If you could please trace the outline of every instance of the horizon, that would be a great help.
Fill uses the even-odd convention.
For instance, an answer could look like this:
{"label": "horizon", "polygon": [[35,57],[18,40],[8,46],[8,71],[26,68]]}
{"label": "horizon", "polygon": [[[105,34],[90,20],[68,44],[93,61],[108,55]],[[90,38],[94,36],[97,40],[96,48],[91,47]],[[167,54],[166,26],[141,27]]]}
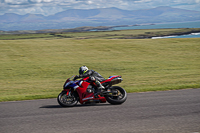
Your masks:
{"label": "horizon", "polygon": [[171,0],[167,1],[155,0],[114,0],[110,1],[104,0],[3,0],[5,1],[0,1],[0,15],[2,15],[6,13],[13,13],[21,15],[30,14],[41,14],[45,16],[53,15],[59,12],[60,12],[72,9],[90,9],[109,8],[114,7],[119,9],[132,11],[133,10],[142,10],[154,8],[161,6],[168,6],[172,8],[186,9],[187,10],[200,11],[200,0]]}
{"label": "horizon", "polygon": [[[140,9],[136,10],[128,10],[122,9],[115,7],[111,7],[107,8],[100,8],[86,9],[69,9],[59,12],[55,13],[55,14],[51,14],[46,16],[46,15],[41,14],[37,13],[39,14],[30,13],[24,14],[22,15],[23,14],[13,13],[5,13],[2,15],[0,15],[1,16],[5,15],[6,14],[15,14],[23,16],[24,15],[29,15],[27,14],[36,15],[42,15],[46,17],[49,16],[54,15],[58,13],[59,13],[71,10],[86,10],[101,9],[108,9],[115,8],[120,10],[131,11],[136,11],[140,10]],[[165,6],[157,6],[159,7],[149,8],[149,9],[153,9],[163,7],[168,7],[173,9],[175,7]],[[194,10],[190,9],[192,10],[187,9],[175,8],[178,9],[191,11],[195,11],[200,12],[200,11]],[[141,9],[142,10],[149,10],[147,9]]]}
{"label": "horizon", "polygon": [[63,11],[57,13],[53,15],[44,16],[43,14],[35,14],[29,13],[22,15],[16,13],[8,14],[1,15],[0,20],[0,30],[6,31],[27,30],[31,30],[54,29],[67,29],[86,26],[98,27],[99,26],[113,26],[128,25],[147,24],[164,23],[177,22],[196,21],[200,20],[200,11],[185,9],[176,8],[168,6],[157,6],[159,7],[142,10],[126,10],[120,9],[116,7],[105,8],[89,9],[70,9]]}
{"label": "horizon", "polygon": [[[108,26],[96,26],[97,27],[89,26],[84,26],[71,28],[61,29],[45,29],[35,30],[13,30],[9,31],[3,30],[0,29],[0,31],[7,33],[12,33],[16,34],[15,32],[24,31],[26,32],[21,34],[29,34],[25,31],[29,32],[30,31],[30,35],[32,33],[31,31],[33,31],[33,33],[37,33],[36,31],[38,31],[38,33],[41,31],[45,33],[55,32],[57,30],[61,30],[57,32],[63,32],[62,30],[66,30],[73,29],[71,30],[83,27],[90,27],[92,32],[92,29],[97,29],[99,28],[99,32],[100,31],[109,31],[110,27],[113,30],[132,30],[136,29],[134,30],[142,29],[140,30],[147,29],[160,29],[167,28],[164,26],[168,25],[169,27],[168,27],[169,29],[173,27],[174,28],[172,25],[170,28],[170,25],[184,24],[183,25],[183,27],[180,26],[182,25],[178,25],[181,27],[175,27],[177,28],[200,28],[200,25],[196,25],[196,23],[194,27],[190,26],[192,27],[186,27],[188,24],[193,23],[193,24],[197,22],[200,22],[200,20],[196,20],[198,21],[193,21],[177,22],[160,23],[146,24],[138,24],[137,26],[131,25],[133,26],[129,25],[120,25],[110,26],[112,27]],[[146,26],[159,26],[157,27],[147,28]],[[100,27],[105,27],[106,30],[101,30],[101,28]],[[131,27],[137,27],[135,28],[129,28]],[[145,26],[146,28],[142,27]],[[46,32],[44,32],[44,31],[48,31]],[[164,25],[163,27],[161,26]],[[69,31],[72,32],[74,31]],[[95,30],[97,31],[98,31],[98,30]],[[16,33],[18,34],[20,33]]]}

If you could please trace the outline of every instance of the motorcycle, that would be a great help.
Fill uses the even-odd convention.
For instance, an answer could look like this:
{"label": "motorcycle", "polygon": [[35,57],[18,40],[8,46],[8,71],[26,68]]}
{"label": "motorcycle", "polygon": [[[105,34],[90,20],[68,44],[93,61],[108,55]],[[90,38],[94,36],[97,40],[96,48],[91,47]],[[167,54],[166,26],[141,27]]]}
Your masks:
{"label": "motorcycle", "polygon": [[[67,79],[63,86],[63,88],[62,92],[58,95],[57,100],[60,105],[64,107],[71,107],[75,106],[79,101],[81,105],[82,104],[101,103],[106,103],[106,101],[110,103],[110,104],[117,105],[121,104],[125,102],[127,98],[127,94],[125,90],[122,88],[118,86],[114,86],[112,85],[120,83],[123,80],[122,77],[123,76],[118,75],[116,76],[111,76],[107,79],[106,80],[101,82],[101,84],[106,88],[96,94],[99,96],[94,96],[95,91],[97,86],[93,83],[89,82],[89,77],[84,78],[80,80],[73,80],[75,76],[71,76],[73,77]],[[77,85],[79,86],[75,89],[73,88],[75,83]]]}

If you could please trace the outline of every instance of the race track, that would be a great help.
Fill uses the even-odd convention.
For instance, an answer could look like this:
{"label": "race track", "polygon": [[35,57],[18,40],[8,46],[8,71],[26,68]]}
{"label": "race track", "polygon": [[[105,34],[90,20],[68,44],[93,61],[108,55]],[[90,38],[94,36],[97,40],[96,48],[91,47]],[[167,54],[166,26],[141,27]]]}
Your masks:
{"label": "race track", "polygon": [[72,108],[63,108],[59,106],[56,99],[50,99],[26,101],[8,102],[0,102],[0,133],[92,133],[96,132],[105,133],[200,133],[200,89],[187,89],[185,90],[168,91],[158,92],[134,93],[128,94],[128,99],[123,105],[110,105],[109,103],[92,105],[78,105]]}

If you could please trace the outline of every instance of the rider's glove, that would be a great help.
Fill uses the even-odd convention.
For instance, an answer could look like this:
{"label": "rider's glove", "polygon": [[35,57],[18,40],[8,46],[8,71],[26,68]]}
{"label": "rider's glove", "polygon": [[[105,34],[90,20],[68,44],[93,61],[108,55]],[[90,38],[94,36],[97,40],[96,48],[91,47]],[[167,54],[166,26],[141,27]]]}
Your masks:
{"label": "rider's glove", "polygon": [[76,75],[73,80],[75,81],[75,80],[79,78],[79,77],[80,76]]}

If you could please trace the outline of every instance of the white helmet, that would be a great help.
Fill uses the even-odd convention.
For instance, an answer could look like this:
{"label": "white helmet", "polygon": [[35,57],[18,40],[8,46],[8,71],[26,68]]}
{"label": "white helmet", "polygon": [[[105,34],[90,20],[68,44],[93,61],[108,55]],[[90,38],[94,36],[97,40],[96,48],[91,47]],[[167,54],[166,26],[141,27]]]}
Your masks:
{"label": "white helmet", "polygon": [[79,68],[79,74],[81,75],[88,71],[88,68],[85,66],[83,66]]}

